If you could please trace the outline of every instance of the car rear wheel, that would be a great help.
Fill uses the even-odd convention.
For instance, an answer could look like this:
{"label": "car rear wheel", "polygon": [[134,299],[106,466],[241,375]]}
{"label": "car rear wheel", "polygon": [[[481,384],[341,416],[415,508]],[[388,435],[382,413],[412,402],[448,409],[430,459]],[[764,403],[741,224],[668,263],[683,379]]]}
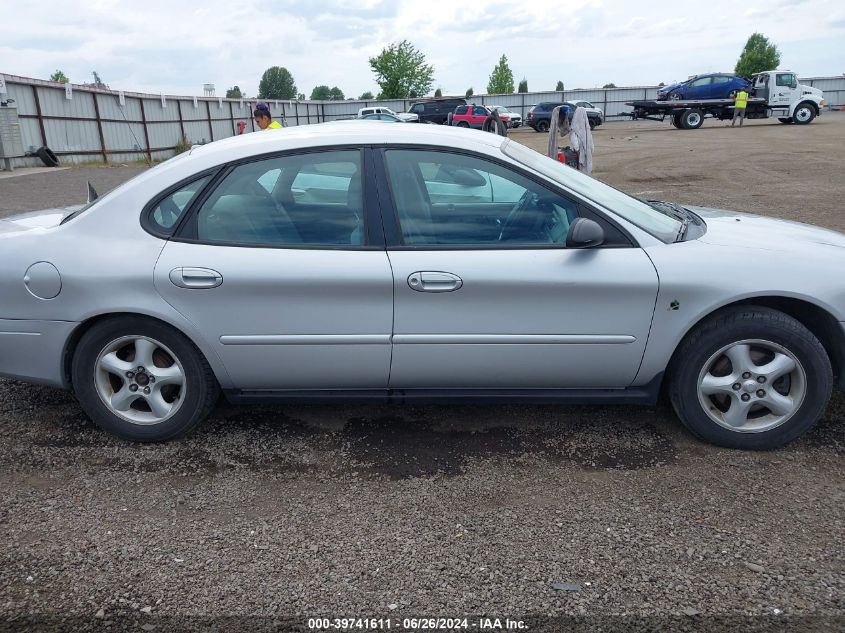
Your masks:
{"label": "car rear wheel", "polygon": [[544,133],[548,131],[549,127],[549,122],[545,121],[539,121],[536,126],[536,128],[535,128],[537,132]]}
{"label": "car rear wheel", "polygon": [[186,337],[161,322],[139,317],[126,317],[106,320],[96,324],[82,336],[73,358],[72,369],[73,387],[81,406],[98,426],[124,439],[135,441],[154,442],[167,440],[187,433],[206,417],[216,401],[218,390],[216,379],[202,354]]}
{"label": "car rear wheel", "polygon": [[672,403],[683,424],[695,434],[712,443],[731,448],[762,450],[777,448],[797,438],[811,428],[823,414],[831,394],[833,375],[828,355],[818,339],[801,323],[785,314],[765,308],[749,306],[730,310],[702,324],[689,335],[677,350],[670,371],[670,392]]}

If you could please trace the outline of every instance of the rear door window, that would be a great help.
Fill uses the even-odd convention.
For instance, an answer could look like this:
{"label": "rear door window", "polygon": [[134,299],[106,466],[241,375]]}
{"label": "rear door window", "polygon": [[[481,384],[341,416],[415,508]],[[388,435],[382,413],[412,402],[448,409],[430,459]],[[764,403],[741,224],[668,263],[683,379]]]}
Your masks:
{"label": "rear door window", "polygon": [[[360,151],[356,150],[338,150],[270,158],[237,166],[223,180],[205,201],[194,219],[197,239],[203,242],[277,247],[334,245],[359,246],[364,244],[364,223]],[[272,189],[267,190],[267,181],[273,181]]]}

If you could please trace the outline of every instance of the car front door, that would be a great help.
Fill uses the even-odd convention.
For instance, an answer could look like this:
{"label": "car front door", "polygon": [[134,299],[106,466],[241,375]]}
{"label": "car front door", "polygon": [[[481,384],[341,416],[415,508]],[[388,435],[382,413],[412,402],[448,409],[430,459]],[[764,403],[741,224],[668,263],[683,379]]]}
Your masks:
{"label": "car front door", "polygon": [[380,218],[372,219],[373,197],[365,195],[362,150],[352,148],[285,155],[234,165],[195,202],[178,235],[165,245],[154,272],[155,284],[162,296],[191,322],[224,363],[234,388],[250,390],[387,389],[393,304],[392,274],[381,236]]}
{"label": "car front door", "polygon": [[712,82],[712,77],[703,77],[690,82],[685,97],[686,100],[690,100],[707,99],[711,97],[708,97]]}
{"label": "car front door", "polygon": [[[642,358],[656,300],[658,278],[650,259],[609,222],[571,198],[503,164],[476,155],[421,149],[386,149],[377,156],[391,196],[380,197],[394,278],[394,329],[390,384],[394,389],[505,389],[624,388],[632,383]],[[577,217],[591,215],[604,224],[609,240],[603,247],[587,250],[566,249],[565,240],[569,225]]]}

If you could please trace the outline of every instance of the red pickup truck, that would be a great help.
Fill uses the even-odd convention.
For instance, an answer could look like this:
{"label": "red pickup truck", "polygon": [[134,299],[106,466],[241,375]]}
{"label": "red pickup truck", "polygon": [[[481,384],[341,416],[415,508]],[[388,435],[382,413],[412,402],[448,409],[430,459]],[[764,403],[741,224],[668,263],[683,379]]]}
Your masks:
{"label": "red pickup truck", "polygon": [[[461,127],[468,127],[480,130],[486,118],[492,113],[486,106],[472,105],[462,105],[457,107],[451,117],[451,125]],[[500,114],[501,119],[509,128],[509,116],[506,114]]]}

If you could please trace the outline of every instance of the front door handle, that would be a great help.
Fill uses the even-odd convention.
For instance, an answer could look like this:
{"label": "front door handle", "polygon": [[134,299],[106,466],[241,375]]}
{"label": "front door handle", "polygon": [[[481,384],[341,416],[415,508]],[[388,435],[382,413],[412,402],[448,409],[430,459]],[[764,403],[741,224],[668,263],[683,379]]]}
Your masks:
{"label": "front door handle", "polygon": [[178,287],[189,289],[207,289],[216,287],[221,285],[223,280],[222,275],[218,272],[212,269],[192,267],[179,267],[172,270],[169,275],[171,282]]}
{"label": "front door handle", "polygon": [[413,290],[421,292],[444,292],[455,291],[462,287],[463,283],[462,279],[456,275],[450,273],[440,272],[431,272],[421,271],[410,274],[408,278],[408,284]]}

